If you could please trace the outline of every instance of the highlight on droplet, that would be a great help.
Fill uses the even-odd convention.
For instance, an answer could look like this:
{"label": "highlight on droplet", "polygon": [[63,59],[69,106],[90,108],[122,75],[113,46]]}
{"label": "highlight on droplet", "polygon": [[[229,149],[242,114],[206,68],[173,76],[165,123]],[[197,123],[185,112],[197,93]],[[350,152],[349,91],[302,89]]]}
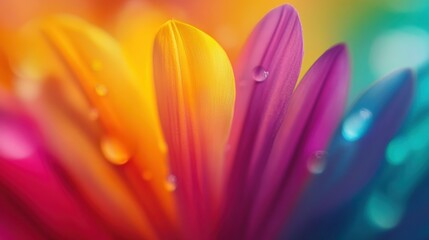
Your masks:
{"label": "highlight on droplet", "polygon": [[119,140],[117,138],[111,137],[106,137],[102,139],[100,144],[101,150],[105,158],[110,162],[116,165],[122,165],[128,162],[130,158],[130,154],[123,143]]}
{"label": "highlight on droplet", "polygon": [[101,84],[97,84],[95,87],[95,91],[98,96],[106,96],[108,92],[108,88],[105,85]]}
{"label": "highlight on droplet", "polygon": [[258,66],[253,69],[253,78],[255,81],[260,82],[264,81],[268,78],[269,74],[269,71],[265,69],[265,68],[261,66]]}
{"label": "highlight on droplet", "polygon": [[321,174],[324,170],[326,166],[326,152],[324,151],[317,151],[308,159],[307,164],[307,168],[310,173],[315,174]]}
{"label": "highlight on droplet", "polygon": [[363,108],[356,112],[351,114],[344,122],[342,128],[342,135],[344,139],[351,142],[354,141],[359,140],[366,133],[370,126],[372,122],[372,115],[373,115],[371,111],[365,108]]}
{"label": "highlight on droplet", "polygon": [[171,174],[169,175],[168,175],[166,180],[164,186],[167,191],[172,192],[176,190],[177,186],[177,179],[175,175]]}

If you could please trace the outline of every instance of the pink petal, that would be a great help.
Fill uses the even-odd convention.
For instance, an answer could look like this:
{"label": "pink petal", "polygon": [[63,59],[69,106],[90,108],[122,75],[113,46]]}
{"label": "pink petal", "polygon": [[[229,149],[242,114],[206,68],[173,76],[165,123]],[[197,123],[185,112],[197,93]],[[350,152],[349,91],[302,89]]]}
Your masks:
{"label": "pink petal", "polygon": [[[26,115],[18,110],[20,106],[11,102],[11,98],[4,98],[0,93],[0,99],[6,101],[0,103],[0,143],[8,143],[9,148],[0,148],[0,190],[4,204],[0,207],[5,209],[7,205],[15,207],[0,216],[0,221],[14,221],[24,229],[36,232],[45,238],[73,238],[86,239],[90,238],[109,239],[109,230],[104,229],[101,219],[90,209],[85,201],[80,196],[59,165],[55,157],[44,149],[42,140],[32,122]],[[20,236],[23,235],[10,228],[6,231],[0,228],[0,234],[7,236]]]}

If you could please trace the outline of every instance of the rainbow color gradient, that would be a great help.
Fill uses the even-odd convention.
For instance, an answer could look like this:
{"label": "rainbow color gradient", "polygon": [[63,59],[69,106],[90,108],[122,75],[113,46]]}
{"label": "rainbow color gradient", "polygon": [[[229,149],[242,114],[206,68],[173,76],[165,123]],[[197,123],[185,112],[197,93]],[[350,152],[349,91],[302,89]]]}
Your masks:
{"label": "rainbow color gradient", "polygon": [[0,239],[184,239],[188,240],[331,239],[428,239],[429,207],[429,36],[429,2],[425,0],[340,1],[292,0],[286,2],[275,0],[111,0],[1,0],[0,6],[0,162]]}

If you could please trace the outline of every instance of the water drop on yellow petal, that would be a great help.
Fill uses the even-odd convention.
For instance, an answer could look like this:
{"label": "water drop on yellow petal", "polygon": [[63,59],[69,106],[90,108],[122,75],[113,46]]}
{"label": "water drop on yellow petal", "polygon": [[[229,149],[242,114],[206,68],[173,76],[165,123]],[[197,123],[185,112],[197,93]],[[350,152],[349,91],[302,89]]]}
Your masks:
{"label": "water drop on yellow petal", "polygon": [[130,158],[130,155],[126,148],[122,142],[115,138],[110,137],[106,137],[102,139],[101,144],[101,150],[106,159],[112,163],[118,165],[122,165],[126,163],[127,163]]}
{"label": "water drop on yellow petal", "polygon": [[106,96],[108,92],[108,90],[106,86],[102,84],[99,84],[95,86],[95,92],[96,92],[98,96]]}

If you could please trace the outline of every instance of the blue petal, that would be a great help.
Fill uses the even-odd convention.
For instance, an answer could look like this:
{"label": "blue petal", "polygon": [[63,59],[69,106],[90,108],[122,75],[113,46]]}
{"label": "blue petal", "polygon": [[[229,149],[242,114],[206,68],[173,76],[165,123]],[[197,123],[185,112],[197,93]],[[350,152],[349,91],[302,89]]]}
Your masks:
{"label": "blue petal", "polygon": [[[364,190],[366,186],[376,175],[383,163],[383,158],[387,144],[400,127],[404,120],[410,105],[413,94],[413,84],[415,77],[411,70],[403,70],[392,73],[376,83],[361,96],[345,116],[334,137],[328,150],[325,171],[312,180],[304,194],[283,236],[297,236],[301,239],[320,239],[320,237],[331,237],[339,234],[338,227],[344,224],[344,217],[349,216],[351,210],[344,207],[355,202],[361,202],[355,197]],[[321,228],[322,222],[325,227]],[[334,228],[325,228],[330,226]]]}

